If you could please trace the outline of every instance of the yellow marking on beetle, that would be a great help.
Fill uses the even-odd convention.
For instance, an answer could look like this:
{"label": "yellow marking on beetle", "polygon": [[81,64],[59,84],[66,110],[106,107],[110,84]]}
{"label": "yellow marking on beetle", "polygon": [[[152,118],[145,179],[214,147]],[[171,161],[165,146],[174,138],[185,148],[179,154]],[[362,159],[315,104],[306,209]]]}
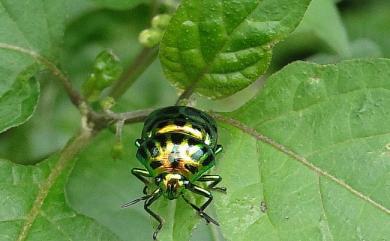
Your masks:
{"label": "yellow marking on beetle", "polygon": [[198,130],[193,128],[191,124],[187,124],[183,126],[178,126],[174,124],[170,124],[158,130],[157,133],[160,134],[175,132],[184,133],[189,134],[198,139],[202,140],[203,138],[203,134],[202,132]]}
{"label": "yellow marking on beetle", "polygon": [[[193,153],[200,149],[198,146],[189,146],[187,140],[185,139],[178,145],[172,143],[172,142],[169,138],[166,143],[166,146],[161,148],[161,151],[158,156],[154,159],[162,162],[161,167],[157,168],[156,171],[161,172],[177,172],[185,175],[190,174],[189,170],[184,165],[190,165],[198,167],[200,166],[200,163],[191,157]],[[168,159],[173,156],[171,155],[175,155],[175,158],[179,159],[177,167],[172,167],[172,163]],[[177,152],[173,153],[174,148],[177,148]]]}

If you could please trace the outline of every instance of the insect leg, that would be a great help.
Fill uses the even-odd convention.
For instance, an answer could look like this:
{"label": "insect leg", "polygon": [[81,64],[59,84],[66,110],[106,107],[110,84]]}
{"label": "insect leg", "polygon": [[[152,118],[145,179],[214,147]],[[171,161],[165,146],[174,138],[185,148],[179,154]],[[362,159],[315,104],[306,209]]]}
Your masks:
{"label": "insect leg", "polygon": [[182,197],[186,202],[187,203],[194,209],[195,209],[202,218],[204,218],[207,223],[210,223],[211,222],[219,226],[218,222],[216,221],[207,214],[205,213],[198,207],[194,204],[189,201],[183,194]]}
{"label": "insect leg", "polygon": [[137,139],[135,142],[136,147],[138,147],[138,149],[141,145],[142,140],[141,139]]}
{"label": "insect leg", "polygon": [[134,176],[135,176],[145,184],[145,186],[143,190],[143,192],[146,196],[147,192],[147,188],[150,183],[151,183],[147,178],[151,177],[150,176],[149,172],[146,170],[137,168],[133,168],[131,171]]}
{"label": "insect leg", "polygon": [[222,145],[217,145],[217,147],[215,151],[215,155],[220,154],[218,153],[222,152],[223,148]]}
{"label": "insect leg", "polygon": [[159,224],[154,233],[153,234],[153,240],[157,240],[157,235],[158,233],[161,229],[163,225],[163,221],[161,217],[150,209],[151,204],[157,200],[161,195],[162,194],[160,189],[155,190],[148,200],[145,201],[144,208],[153,218],[157,220]]}
{"label": "insect leg", "polygon": [[[192,191],[194,193],[205,197],[209,199],[200,207],[195,206],[197,205],[191,203],[187,200],[186,202],[190,204],[194,209],[198,211],[199,215],[203,218],[208,222],[211,222],[219,226],[219,223],[213,219],[208,215],[205,212],[204,214],[204,209],[206,209],[208,205],[212,202],[213,198],[212,194],[208,191],[195,185],[192,185],[188,187],[188,190]],[[185,197],[184,200],[186,200]]]}
{"label": "insect leg", "polygon": [[204,182],[211,182],[207,187],[212,190],[218,191],[224,193],[226,193],[227,189],[224,187],[216,187],[216,185],[220,183],[222,181],[222,177],[221,177],[218,175],[204,175],[197,180],[197,181]]}
{"label": "insect leg", "polygon": [[120,207],[125,208],[126,208],[139,202],[143,200],[145,200],[151,197],[153,195],[146,195],[144,196],[139,198],[124,204]]}

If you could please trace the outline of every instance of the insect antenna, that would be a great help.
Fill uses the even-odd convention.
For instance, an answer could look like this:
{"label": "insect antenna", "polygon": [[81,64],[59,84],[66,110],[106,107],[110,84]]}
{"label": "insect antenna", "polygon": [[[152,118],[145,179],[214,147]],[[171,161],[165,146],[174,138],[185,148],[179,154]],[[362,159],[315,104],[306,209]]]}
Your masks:
{"label": "insect antenna", "polygon": [[147,195],[144,196],[129,202],[122,205],[121,204],[121,208],[126,208],[139,202],[143,200],[145,200],[151,197],[153,195],[151,194]]}

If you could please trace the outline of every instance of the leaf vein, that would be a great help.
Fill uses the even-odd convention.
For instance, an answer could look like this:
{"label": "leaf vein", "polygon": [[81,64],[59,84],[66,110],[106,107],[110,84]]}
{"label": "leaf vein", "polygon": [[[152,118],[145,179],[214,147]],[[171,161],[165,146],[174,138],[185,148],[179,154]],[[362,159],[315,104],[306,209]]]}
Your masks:
{"label": "leaf vein", "polygon": [[333,234],[330,229],[327,214],[325,209],[323,193],[321,186],[321,177],[319,174],[318,179],[318,183],[319,195],[321,204],[321,208],[323,212],[326,224],[327,230],[329,233],[332,241],[334,241],[334,237]]}
{"label": "leaf vein", "polygon": [[88,130],[84,130],[81,134],[71,141],[63,150],[59,157],[58,161],[51,170],[49,175],[45,181],[39,186],[39,190],[35,200],[30,211],[27,216],[24,224],[22,225],[21,230],[16,240],[19,241],[23,241],[27,239],[30,230],[37,217],[41,212],[42,207],[44,202],[52,187],[55,183],[58,178],[62,173],[70,162],[74,159],[73,157],[79,152],[90,138],[92,133]]}
{"label": "leaf vein", "polygon": [[218,120],[226,123],[257,139],[258,140],[270,145],[271,146],[299,162],[319,175],[327,178],[348,190],[350,192],[359,198],[369,203],[373,206],[381,211],[385,212],[386,214],[390,214],[390,210],[381,204],[374,200],[368,196],[360,192],[348,184],[344,181],[322,169],[309,161],[305,157],[301,156],[282,144],[278,143],[269,137],[263,135],[256,130],[235,119],[223,116],[219,114],[215,113],[210,113],[214,118]]}

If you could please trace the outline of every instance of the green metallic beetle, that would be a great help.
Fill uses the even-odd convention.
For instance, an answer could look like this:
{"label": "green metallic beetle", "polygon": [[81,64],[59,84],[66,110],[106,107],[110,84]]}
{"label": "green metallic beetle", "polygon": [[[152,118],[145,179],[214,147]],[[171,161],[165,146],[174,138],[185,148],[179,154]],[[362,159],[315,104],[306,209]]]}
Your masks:
{"label": "green metallic beetle", "polygon": [[[222,146],[217,144],[217,131],[216,124],[212,117],[201,111],[190,107],[182,106],[171,106],[154,111],[149,115],[145,121],[141,139],[136,140],[136,145],[138,149],[136,156],[139,161],[143,164],[146,169],[133,168],[131,173],[145,184],[143,192],[145,196],[125,204],[121,207],[127,207],[145,199],[144,208],[151,216],[157,220],[159,224],[153,235],[153,239],[156,240],[158,232],[162,229],[163,222],[162,218],[150,209],[151,204],[156,201],[159,197],[164,196],[171,200],[181,197],[193,208],[197,211],[199,215],[209,223],[219,224],[203,211],[214,200],[210,190],[226,192],[226,188],[215,186],[223,179],[217,175],[205,175],[206,172],[215,165],[215,155],[222,151]],[[185,189],[193,193],[207,198],[207,201],[199,207],[189,201],[184,195]],[[201,182],[208,183],[205,189],[195,183]],[[147,189],[154,184],[155,188],[148,194]]]}

